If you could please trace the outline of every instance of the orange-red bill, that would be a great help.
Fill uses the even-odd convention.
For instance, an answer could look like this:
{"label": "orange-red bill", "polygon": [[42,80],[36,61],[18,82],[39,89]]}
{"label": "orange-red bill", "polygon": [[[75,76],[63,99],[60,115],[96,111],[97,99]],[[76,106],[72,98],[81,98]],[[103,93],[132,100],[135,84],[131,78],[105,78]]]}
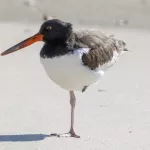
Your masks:
{"label": "orange-red bill", "polygon": [[43,35],[38,33],[39,34],[34,34],[36,35],[32,36],[29,38],[23,41],[12,47],[1,53],[1,56],[3,56],[11,53],[17,51],[30,45],[38,41],[42,41],[43,37]]}

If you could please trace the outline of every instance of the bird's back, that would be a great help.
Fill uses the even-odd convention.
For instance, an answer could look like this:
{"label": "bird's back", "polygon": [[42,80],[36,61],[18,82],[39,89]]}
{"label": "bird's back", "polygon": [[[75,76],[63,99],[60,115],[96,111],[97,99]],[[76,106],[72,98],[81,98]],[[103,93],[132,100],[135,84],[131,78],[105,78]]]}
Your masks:
{"label": "bird's back", "polygon": [[97,69],[98,67],[107,66],[111,66],[114,64],[125,49],[125,45],[126,45],[124,41],[116,39],[114,36],[108,36],[102,33],[103,32],[87,30],[83,30],[81,31],[76,31],[75,33],[76,43],[76,47],[87,47],[90,49],[88,53],[84,53],[82,57],[83,64],[93,70]]}

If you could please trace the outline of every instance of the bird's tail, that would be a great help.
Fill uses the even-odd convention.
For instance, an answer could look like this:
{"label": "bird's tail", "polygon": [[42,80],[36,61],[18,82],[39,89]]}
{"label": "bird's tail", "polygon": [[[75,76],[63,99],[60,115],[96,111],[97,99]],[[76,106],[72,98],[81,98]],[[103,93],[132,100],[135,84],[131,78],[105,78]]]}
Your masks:
{"label": "bird's tail", "polygon": [[128,49],[126,47],[126,43],[122,40],[120,40],[116,39],[114,35],[112,34],[108,36],[110,37],[108,38],[112,38],[114,41],[116,46],[119,51],[128,51]]}
{"label": "bird's tail", "polygon": [[126,43],[125,42],[121,40],[117,40],[117,44],[119,49],[123,51],[128,51],[128,49],[126,47]]}

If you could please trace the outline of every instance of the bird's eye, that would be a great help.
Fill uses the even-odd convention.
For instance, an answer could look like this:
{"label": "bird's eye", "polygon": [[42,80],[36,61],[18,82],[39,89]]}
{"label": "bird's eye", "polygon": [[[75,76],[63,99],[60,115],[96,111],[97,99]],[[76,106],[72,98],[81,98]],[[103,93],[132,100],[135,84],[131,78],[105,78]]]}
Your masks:
{"label": "bird's eye", "polygon": [[47,26],[46,29],[47,30],[51,30],[53,28],[51,26]]}

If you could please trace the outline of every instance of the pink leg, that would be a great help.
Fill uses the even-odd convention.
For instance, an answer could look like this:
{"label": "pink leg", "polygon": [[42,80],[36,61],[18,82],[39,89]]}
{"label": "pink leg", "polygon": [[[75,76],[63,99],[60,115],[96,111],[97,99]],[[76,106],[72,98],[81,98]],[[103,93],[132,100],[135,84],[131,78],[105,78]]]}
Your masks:
{"label": "pink leg", "polygon": [[70,99],[71,111],[71,124],[70,131],[68,133],[59,135],[59,137],[71,137],[80,138],[80,136],[76,135],[75,131],[74,130],[74,113],[76,101],[76,99],[75,95],[73,91],[69,91],[70,95]]}

